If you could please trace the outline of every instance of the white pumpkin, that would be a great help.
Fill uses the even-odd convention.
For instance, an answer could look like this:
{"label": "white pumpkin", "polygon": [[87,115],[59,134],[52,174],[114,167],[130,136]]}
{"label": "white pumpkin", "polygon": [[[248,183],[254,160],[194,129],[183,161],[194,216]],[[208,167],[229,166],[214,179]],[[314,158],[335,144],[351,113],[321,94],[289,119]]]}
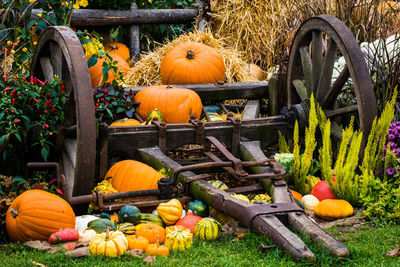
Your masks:
{"label": "white pumpkin", "polygon": [[85,229],[87,230],[79,231],[79,238],[78,242],[84,242],[92,240],[96,235],[97,234],[95,230],[91,229]]}
{"label": "white pumpkin", "polygon": [[85,230],[87,227],[88,222],[98,219],[99,219],[99,217],[91,215],[83,215],[81,216],[76,216],[76,221],[75,228],[78,232],[81,231]]}
{"label": "white pumpkin", "polygon": [[319,202],[319,201],[314,195],[308,194],[310,195],[305,195],[302,197],[302,201],[301,201],[304,206],[304,208],[308,211],[309,211],[313,212],[315,207]]}

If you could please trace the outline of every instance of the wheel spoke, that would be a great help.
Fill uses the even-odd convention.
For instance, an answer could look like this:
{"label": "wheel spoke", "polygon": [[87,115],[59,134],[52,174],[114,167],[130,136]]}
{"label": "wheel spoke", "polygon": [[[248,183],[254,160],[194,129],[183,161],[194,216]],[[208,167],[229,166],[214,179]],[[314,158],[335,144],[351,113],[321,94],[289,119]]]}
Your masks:
{"label": "wheel spoke", "polygon": [[308,46],[301,46],[299,49],[300,54],[301,58],[302,65],[305,82],[305,86],[307,89],[307,96],[309,96],[311,95],[312,87],[312,63],[311,58],[308,51],[309,50]]}
{"label": "wheel spoke", "polygon": [[331,39],[329,39],[327,47],[327,50],[322,67],[322,69],[319,80],[316,96],[317,101],[321,103],[322,101],[329,91],[331,87],[332,76],[335,59],[337,48],[337,46],[335,42]]}
{"label": "wheel spoke", "polygon": [[338,123],[334,121],[333,121],[331,125],[331,131],[332,135],[339,139],[340,141],[342,138],[342,129]]}
{"label": "wheel spoke", "polygon": [[342,108],[340,108],[332,110],[325,110],[325,113],[328,119],[329,118],[344,115],[353,113],[358,112],[358,105],[351,105],[353,106],[349,106]]}
{"label": "wheel spoke", "polygon": [[58,75],[61,80],[62,78],[62,59],[63,57],[62,52],[59,46],[54,42],[50,42],[51,61],[53,68],[54,74]]}
{"label": "wheel spoke", "polygon": [[346,65],[334,83],[326,93],[326,94],[321,96],[320,106],[321,105],[323,107],[327,107],[332,106],[334,102],[344,86],[348,79],[350,75],[350,73]]}
{"label": "wheel spoke", "polygon": [[312,91],[315,95],[316,94],[320,78],[321,70],[322,70],[323,58],[323,44],[321,31],[313,31],[312,34],[312,50],[311,54],[312,58]]}
{"label": "wheel spoke", "polygon": [[54,77],[53,68],[51,64],[50,59],[47,57],[40,57],[39,62],[40,60],[40,64],[45,80],[51,81]]}
{"label": "wheel spoke", "polygon": [[304,84],[301,80],[293,80],[292,83],[296,90],[299,96],[302,101],[308,98],[308,94],[306,86]]}

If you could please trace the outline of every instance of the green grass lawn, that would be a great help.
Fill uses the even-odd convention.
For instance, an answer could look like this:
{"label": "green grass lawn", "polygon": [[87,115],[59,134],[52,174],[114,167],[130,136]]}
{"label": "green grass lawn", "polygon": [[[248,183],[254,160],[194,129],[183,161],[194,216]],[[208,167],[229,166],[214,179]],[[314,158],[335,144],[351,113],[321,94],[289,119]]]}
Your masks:
{"label": "green grass lawn", "polygon": [[[260,243],[267,245],[274,244],[267,238],[251,233],[235,243],[233,236],[227,236],[215,242],[194,241],[194,247],[184,252],[173,252],[167,257],[156,259],[153,265],[158,266],[244,266],[248,267],[257,266],[400,266],[400,257],[393,258],[386,256],[386,250],[392,250],[400,241],[400,225],[378,227],[366,226],[356,230],[350,227],[346,230],[333,229],[329,231],[338,238],[343,239],[343,243],[352,250],[352,256],[348,258],[338,259],[330,256],[328,252],[306,240],[307,244],[316,255],[316,261],[294,261],[277,248],[273,248],[265,252],[259,250]],[[7,244],[0,249],[0,266],[34,266],[32,261],[49,266],[129,266],[149,265],[143,259],[127,255],[113,259],[101,257],[88,256],[83,258],[71,258],[63,254],[50,254],[32,249],[20,244]]]}

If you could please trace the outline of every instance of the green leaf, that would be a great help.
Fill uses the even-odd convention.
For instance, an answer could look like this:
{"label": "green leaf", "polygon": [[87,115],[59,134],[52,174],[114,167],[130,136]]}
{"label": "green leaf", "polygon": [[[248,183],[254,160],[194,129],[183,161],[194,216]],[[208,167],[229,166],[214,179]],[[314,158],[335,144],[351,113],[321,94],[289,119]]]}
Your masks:
{"label": "green leaf", "polygon": [[17,133],[15,133],[15,137],[17,138],[20,143],[22,143],[22,141],[20,135]]}
{"label": "green leaf", "polygon": [[88,68],[90,68],[95,65],[96,65],[97,61],[97,59],[96,55],[94,55],[90,57],[88,61]]}
{"label": "green leaf", "polygon": [[116,113],[120,113],[125,111],[125,108],[123,107],[119,107],[118,109],[117,107]]}
{"label": "green leaf", "polygon": [[0,120],[4,117],[5,113],[0,113]]}
{"label": "green leaf", "polygon": [[106,109],[107,112],[111,119],[112,118],[113,120],[114,116],[110,110],[108,109]]}
{"label": "green leaf", "polygon": [[112,68],[109,66],[104,66],[102,70],[102,73],[104,76],[107,72],[108,74],[108,71]]}
{"label": "green leaf", "polygon": [[19,184],[21,184],[27,181],[22,177],[16,176],[17,177],[14,177],[11,179]]}
{"label": "green leaf", "polygon": [[44,160],[47,161],[48,153],[48,151],[44,146],[41,151],[41,154]]}
{"label": "green leaf", "polygon": [[7,137],[8,139],[9,134],[6,134],[0,137],[0,144],[1,146],[4,142]]}
{"label": "green leaf", "polygon": [[84,39],[81,43],[82,45],[92,42],[91,39]]}

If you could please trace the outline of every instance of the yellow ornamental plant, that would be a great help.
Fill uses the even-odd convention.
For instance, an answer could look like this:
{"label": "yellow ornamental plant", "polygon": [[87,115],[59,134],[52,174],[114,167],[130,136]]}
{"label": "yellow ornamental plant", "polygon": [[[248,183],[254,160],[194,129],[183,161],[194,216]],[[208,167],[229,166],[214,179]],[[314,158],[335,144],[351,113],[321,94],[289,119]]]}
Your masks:
{"label": "yellow ornamental plant", "polygon": [[168,202],[159,204],[157,208],[157,212],[158,214],[167,225],[172,225],[176,223],[180,218],[182,214],[183,207],[179,200],[175,199],[173,199],[169,201]]}

